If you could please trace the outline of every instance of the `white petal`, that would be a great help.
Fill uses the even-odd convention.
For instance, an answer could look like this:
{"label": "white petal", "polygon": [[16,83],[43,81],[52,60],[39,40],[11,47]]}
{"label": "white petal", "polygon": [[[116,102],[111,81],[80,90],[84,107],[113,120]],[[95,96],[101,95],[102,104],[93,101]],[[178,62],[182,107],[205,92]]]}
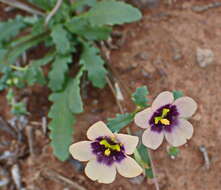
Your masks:
{"label": "white petal", "polygon": [[135,116],[134,120],[136,125],[137,125],[142,128],[148,128],[149,126],[149,121],[153,113],[151,108],[146,108],[148,109],[144,109],[143,111],[137,113]]}
{"label": "white petal", "polygon": [[163,91],[165,92],[160,93],[155,99],[153,102],[152,106],[152,110],[155,110],[163,106],[168,104],[172,104],[174,100],[174,97],[172,93],[168,91]]}
{"label": "white petal", "polygon": [[174,126],[172,132],[165,132],[165,135],[167,140],[171,145],[176,147],[184,144],[188,141],[186,140],[189,139],[192,137],[193,133],[193,128],[192,124],[188,121],[184,119],[179,119],[178,124],[178,126]]}
{"label": "white petal", "polygon": [[150,127],[149,129],[145,130],[143,134],[142,139],[143,144],[149,148],[153,149],[154,150],[158,148],[162,143],[164,138],[164,134],[162,130],[160,133],[155,131],[152,131]]}
{"label": "white petal", "polygon": [[97,122],[90,127],[87,132],[87,135],[88,139],[93,140],[94,140],[99,137],[102,136],[107,136],[112,137],[113,135],[113,134],[110,130],[106,125],[104,122],[100,121],[98,122]]}
{"label": "white petal", "polygon": [[104,164],[97,162],[97,160],[93,159],[95,160],[90,160],[87,164],[85,168],[85,173],[90,179],[94,181],[96,180],[100,183],[107,183],[105,184],[111,183],[113,182],[116,176],[116,166],[113,164],[112,166],[108,166]]}
{"label": "white petal", "polygon": [[91,145],[91,141],[80,141],[82,142],[75,143],[70,146],[69,149],[70,152],[73,157],[74,158],[80,161],[87,161],[93,158],[94,156],[92,152]]}
{"label": "white petal", "polygon": [[177,108],[180,115],[179,116],[179,117],[186,118],[191,117],[195,112],[197,108],[197,104],[192,98],[188,97],[182,97],[175,100],[174,105],[176,105]]}
{"label": "white petal", "polygon": [[136,161],[132,158],[128,156],[126,158],[119,163],[116,164],[118,172],[119,172],[119,174],[125,177],[131,178],[134,177],[139,176],[143,171],[143,170]]}
{"label": "white petal", "polygon": [[139,138],[136,136],[129,135],[123,134],[116,134],[116,138],[120,141],[119,142],[123,144],[125,149],[126,154],[130,154],[129,155],[133,153],[134,153],[134,152],[139,141]]}

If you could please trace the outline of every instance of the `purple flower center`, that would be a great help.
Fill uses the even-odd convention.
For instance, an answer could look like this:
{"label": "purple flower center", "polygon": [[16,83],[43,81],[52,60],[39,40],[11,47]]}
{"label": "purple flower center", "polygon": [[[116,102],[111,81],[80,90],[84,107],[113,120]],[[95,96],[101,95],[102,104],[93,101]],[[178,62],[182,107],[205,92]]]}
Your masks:
{"label": "purple flower center", "polygon": [[151,130],[154,131],[159,132],[159,133],[163,130],[168,131],[166,132],[171,132],[174,126],[176,126],[178,123],[178,118],[179,114],[176,106],[171,104],[167,104],[157,109],[153,114],[150,120],[149,121],[150,127],[151,125]]}
{"label": "purple flower center", "polygon": [[111,166],[114,162],[120,162],[126,157],[125,154],[125,149],[123,145],[115,140],[108,137],[98,137],[95,141],[91,143],[92,151],[94,155],[95,153],[98,162]]}

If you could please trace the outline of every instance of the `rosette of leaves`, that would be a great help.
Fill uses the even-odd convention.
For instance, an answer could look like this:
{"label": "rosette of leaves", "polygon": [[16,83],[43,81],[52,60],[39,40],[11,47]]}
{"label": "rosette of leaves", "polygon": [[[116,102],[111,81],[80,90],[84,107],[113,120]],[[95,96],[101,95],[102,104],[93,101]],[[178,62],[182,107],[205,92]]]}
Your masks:
{"label": "rosette of leaves", "polygon": [[[108,72],[105,66],[105,62],[100,55],[100,51],[95,42],[108,39],[112,31],[112,26],[137,21],[142,18],[140,11],[130,5],[120,1],[114,0],[76,0],[71,3],[67,0],[27,0],[28,5],[33,4],[28,11],[35,9],[33,16],[19,16],[0,23],[0,29],[1,33],[0,40],[0,69],[1,75],[0,84],[1,90],[8,87],[6,81],[15,75],[18,81],[15,86],[21,88],[28,85],[33,85],[37,83],[42,85],[46,85],[51,89],[51,94],[48,99],[53,103],[49,111],[48,117],[51,119],[49,125],[51,142],[54,152],[58,159],[64,161],[69,157],[68,148],[72,140],[76,115],[83,112],[83,103],[81,97],[81,79],[84,74],[91,83],[94,87],[103,88],[106,83],[105,76]],[[40,44],[43,44],[47,49],[43,56],[37,59],[18,63],[24,53],[34,49],[38,51]],[[57,5],[58,8],[49,20],[48,17]]]}

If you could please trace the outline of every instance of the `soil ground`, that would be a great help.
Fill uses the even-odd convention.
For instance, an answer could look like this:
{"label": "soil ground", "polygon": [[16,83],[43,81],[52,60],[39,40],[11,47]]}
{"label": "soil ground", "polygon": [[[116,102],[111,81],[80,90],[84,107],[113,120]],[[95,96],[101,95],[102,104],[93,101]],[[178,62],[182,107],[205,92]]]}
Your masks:
{"label": "soil ground", "polygon": [[[142,21],[115,29],[123,33],[124,38],[120,48],[111,52],[111,61],[112,67],[116,70],[121,81],[123,81],[124,85],[132,91],[137,87],[144,85],[148,86],[151,100],[159,93],[164,90],[182,90],[184,94],[193,97],[198,103],[198,109],[196,114],[191,120],[194,127],[194,136],[187,144],[181,148],[181,152],[177,158],[173,160],[167,155],[166,150],[167,146],[166,142],[157,151],[153,151],[152,154],[156,169],[161,190],[221,190],[221,131],[220,127],[221,103],[221,56],[220,52],[221,48],[221,7],[213,8],[200,12],[193,11],[192,7],[198,5],[206,5],[212,2],[208,0],[193,0],[191,1],[177,1],[168,6],[162,3],[157,7],[150,9],[146,7],[143,11],[143,17]],[[37,154],[18,159],[21,170],[22,181],[27,189],[40,190],[62,190],[66,187],[71,190],[79,190],[62,183],[54,177],[52,180],[50,171],[55,171],[77,183],[82,187],[89,190],[132,190],[137,189],[142,190],[147,189],[152,190],[156,189],[150,180],[137,184],[120,176],[111,185],[103,185],[90,181],[83,173],[76,170],[70,162],[60,163],[53,155],[49,143],[48,137],[44,136],[39,126],[32,125],[35,130],[35,150]],[[86,131],[91,124],[98,120],[104,120],[108,117],[113,117],[119,111],[114,98],[111,93],[108,87],[102,90],[92,89],[88,90],[88,96],[85,100],[85,113],[78,117],[78,121],[75,127],[74,141],[82,140],[86,138]],[[29,110],[32,115],[30,121],[40,121],[41,117],[46,114],[50,104],[47,100],[46,96],[45,89],[41,87],[30,88]],[[215,55],[214,63],[203,68],[198,65],[196,59],[196,48],[211,49]],[[5,103],[5,93],[2,93],[0,100],[0,113],[5,119],[9,119],[10,115],[8,106]],[[198,148],[204,144],[209,155],[210,163],[210,168],[206,170],[203,155]],[[124,109],[131,109],[128,97],[124,103]],[[4,133],[1,133],[1,139],[10,140],[11,137]],[[3,14],[1,10],[0,14],[1,18],[6,18]],[[11,141],[11,148],[14,141]]]}

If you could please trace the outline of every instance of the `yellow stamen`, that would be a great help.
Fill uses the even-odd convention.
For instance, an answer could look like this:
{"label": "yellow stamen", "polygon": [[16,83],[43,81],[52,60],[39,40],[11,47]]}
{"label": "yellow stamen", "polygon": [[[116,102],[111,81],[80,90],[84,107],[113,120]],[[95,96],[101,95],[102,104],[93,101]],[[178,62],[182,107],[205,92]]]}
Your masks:
{"label": "yellow stamen", "polygon": [[160,123],[158,122],[163,118],[160,116],[159,117],[155,117],[154,119],[155,121],[154,120],[155,124],[156,124]]}
{"label": "yellow stamen", "polygon": [[106,156],[109,156],[111,152],[110,149],[106,149],[104,153]]}
{"label": "yellow stamen", "polygon": [[118,151],[118,153],[121,149],[120,145],[119,144],[111,145],[109,144],[107,140],[103,139],[104,140],[100,141],[100,144],[105,146],[106,149],[104,153],[106,156],[109,156],[112,150]]}
{"label": "yellow stamen", "polygon": [[160,122],[165,125],[170,125],[170,121],[167,119],[161,119]]}
{"label": "yellow stamen", "polygon": [[162,112],[162,118],[164,118],[170,110],[165,108],[164,108]]}

